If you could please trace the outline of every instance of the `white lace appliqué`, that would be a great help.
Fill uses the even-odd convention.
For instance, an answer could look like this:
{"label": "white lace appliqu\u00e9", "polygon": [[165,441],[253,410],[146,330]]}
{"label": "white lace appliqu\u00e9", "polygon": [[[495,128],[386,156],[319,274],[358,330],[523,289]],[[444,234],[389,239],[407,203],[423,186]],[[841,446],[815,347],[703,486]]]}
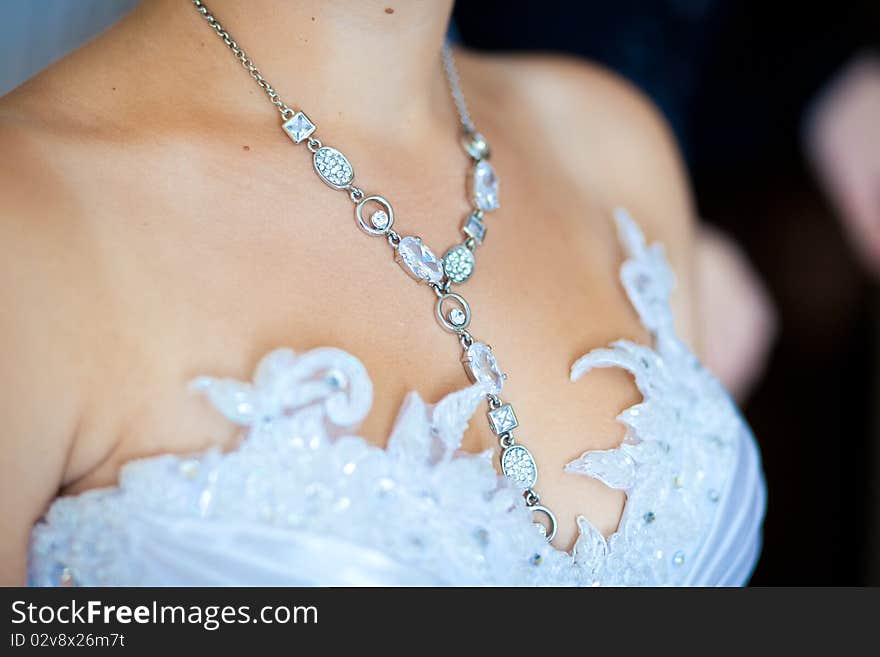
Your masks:
{"label": "white lace appliqu\u00e9", "polygon": [[628,431],[617,449],[587,452],[565,467],[570,474],[591,476],[628,495],[619,530],[607,540],[583,517],[578,518],[579,536],[571,555],[549,546],[536,530],[518,492],[497,475],[490,452],[472,456],[458,451],[467,423],[487,393],[478,383],[428,405],[416,392],[406,397],[386,449],[377,448],[351,433],[372,405],[373,387],[360,360],[338,349],[323,348],[300,354],[281,348],[263,358],[251,383],[203,377],[192,383],[223,415],[246,429],[240,448],[227,454],[211,451],[194,458],[170,455],[130,462],[122,470],[119,486],[57,500],[33,531],[30,578],[34,584],[138,584],[140,568],[126,537],[125,524],[144,514],[181,519],[249,521],[330,536],[374,549],[452,584],[539,584],[594,585],[674,584],[683,582],[724,492],[743,424],[729,397],[676,336],[668,301],[674,282],[660,246],[648,246],[627,213],[617,211],[617,224],[629,257],[621,271],[622,282],[641,320],[654,336],[655,348],[623,341],[580,357],[570,371],[574,382],[595,367],[621,367],[632,373],[644,400],[618,417]]}

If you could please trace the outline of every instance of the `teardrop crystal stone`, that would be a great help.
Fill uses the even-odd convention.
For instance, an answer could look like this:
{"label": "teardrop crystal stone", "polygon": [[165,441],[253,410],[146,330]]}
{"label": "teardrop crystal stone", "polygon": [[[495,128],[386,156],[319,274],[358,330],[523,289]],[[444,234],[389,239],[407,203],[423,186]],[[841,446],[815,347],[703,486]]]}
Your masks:
{"label": "teardrop crystal stone", "polygon": [[396,259],[404,270],[411,276],[417,280],[433,283],[440,283],[443,277],[443,265],[441,260],[437,258],[430,248],[423,244],[420,238],[411,236],[402,238],[397,248]]}
{"label": "teardrop crystal stone", "polygon": [[485,160],[481,160],[476,165],[474,169],[472,184],[472,193],[473,201],[480,210],[487,211],[496,210],[499,206],[498,191],[499,183],[498,179],[491,165]]}
{"label": "teardrop crystal stone", "polygon": [[488,391],[492,394],[498,394],[502,391],[504,377],[492,352],[491,347],[483,343],[475,342],[468,347],[462,360],[465,369],[470,379],[475,382],[480,382],[488,385]]}

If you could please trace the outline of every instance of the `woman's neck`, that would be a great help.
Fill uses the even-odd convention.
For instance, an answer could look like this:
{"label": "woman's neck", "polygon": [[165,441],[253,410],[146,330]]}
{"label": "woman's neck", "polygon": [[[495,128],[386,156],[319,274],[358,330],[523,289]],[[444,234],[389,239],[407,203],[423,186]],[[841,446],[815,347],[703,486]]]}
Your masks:
{"label": "woman's neck", "polygon": [[[290,107],[304,110],[317,124],[342,122],[363,132],[386,132],[395,127],[417,132],[441,121],[448,122],[451,109],[439,59],[453,0],[301,0],[293,3],[280,0],[205,0],[206,7],[245,51]],[[254,87],[233,57],[188,0],[147,0],[132,17],[133,22],[145,25],[175,53],[180,53],[182,61],[173,62],[179,76],[192,79],[200,96],[211,92],[224,106],[249,111],[254,107]],[[180,64],[198,62],[187,70]]]}

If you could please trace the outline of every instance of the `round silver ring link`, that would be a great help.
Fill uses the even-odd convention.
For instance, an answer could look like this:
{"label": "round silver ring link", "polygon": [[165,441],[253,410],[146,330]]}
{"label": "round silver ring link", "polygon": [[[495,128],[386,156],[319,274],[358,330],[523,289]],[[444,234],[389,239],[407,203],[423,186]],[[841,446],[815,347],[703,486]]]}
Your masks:
{"label": "round silver ring link", "polygon": [[[388,235],[392,231],[392,227],[394,222],[394,212],[390,203],[383,197],[376,195],[366,196],[364,192],[360,188],[352,187],[350,191],[350,197],[352,201],[356,203],[355,214],[357,222],[360,228],[369,235],[376,236]],[[385,216],[385,223],[383,227],[378,227],[373,224],[372,219],[368,220],[364,218],[363,213],[364,207],[371,202],[380,205]]]}
{"label": "round silver ring link", "polygon": [[396,250],[401,242],[402,238],[399,233],[393,230],[389,230],[387,234],[387,239],[389,244],[392,248]]}
{"label": "round silver ring link", "polygon": [[551,542],[555,537],[557,532],[557,521],[555,516],[549,508],[541,505],[537,505],[529,507],[529,511],[533,513],[543,513],[547,519],[548,527],[544,527],[541,523],[535,523],[535,525],[539,526],[547,542]]}
{"label": "round silver ring link", "polygon": [[320,139],[316,138],[309,138],[307,142],[307,147],[309,151],[313,154],[317,152],[323,145]]}
{"label": "round silver ring link", "polygon": [[[435,314],[442,327],[449,332],[462,334],[466,330],[471,322],[472,316],[471,310],[469,304],[461,295],[449,292],[440,293],[435,305]],[[462,314],[461,321],[456,322],[451,319],[452,310],[450,313],[444,313],[443,305],[446,300],[450,300],[458,305],[458,309]]]}
{"label": "round silver ring link", "polygon": [[502,448],[506,450],[511,447],[515,444],[515,440],[513,436],[510,432],[503,432],[499,437],[499,443]]}
{"label": "round silver ring link", "polygon": [[458,332],[459,341],[464,349],[468,349],[475,341],[467,330]]}

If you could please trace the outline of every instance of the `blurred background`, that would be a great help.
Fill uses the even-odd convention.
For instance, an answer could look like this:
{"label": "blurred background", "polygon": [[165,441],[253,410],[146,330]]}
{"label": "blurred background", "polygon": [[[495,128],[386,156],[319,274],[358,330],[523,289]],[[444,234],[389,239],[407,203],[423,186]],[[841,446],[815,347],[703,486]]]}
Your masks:
{"label": "blurred background", "polygon": [[[880,272],[880,4],[877,0],[804,3],[709,0],[617,0],[610,2],[543,0],[459,0],[454,13],[454,33],[466,46],[480,50],[561,52],[595,60],[629,79],[656,102],[672,126],[686,159],[703,225],[700,269],[722,281],[730,296],[703,299],[713,310],[710,335],[723,336],[710,363],[737,395],[761,445],[769,492],[764,551],[751,583],[758,585],[880,585],[880,298],[876,285]],[[137,3],[133,0],[0,0],[0,96],[106,27]]]}

